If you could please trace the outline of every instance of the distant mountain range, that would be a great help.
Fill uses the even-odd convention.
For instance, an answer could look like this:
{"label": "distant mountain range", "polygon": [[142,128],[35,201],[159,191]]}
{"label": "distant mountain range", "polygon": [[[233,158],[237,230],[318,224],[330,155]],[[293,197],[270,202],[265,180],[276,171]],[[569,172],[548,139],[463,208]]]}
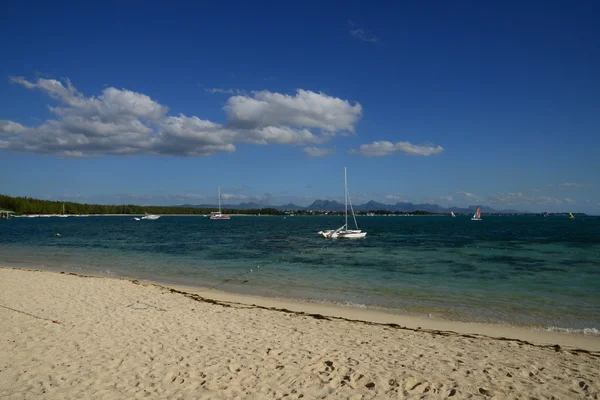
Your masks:
{"label": "distant mountain range", "polygon": [[[413,212],[418,210],[436,213],[450,213],[451,210],[457,213],[473,213],[478,206],[472,205],[465,208],[457,207],[451,207],[447,208],[434,204],[422,203],[424,204],[415,204],[408,202],[398,202],[395,204],[388,204],[380,203],[372,200],[364,204],[353,206],[354,210],[366,212],[371,211],[408,212]],[[260,204],[255,202],[245,203],[241,203],[237,205],[227,205],[222,208],[245,210],[267,208],[273,208],[284,211],[301,211],[344,211],[344,204],[335,201],[327,200],[315,200],[312,204],[306,207],[299,206],[291,203],[279,206],[273,205]],[[490,207],[481,206],[481,213],[519,213],[519,211],[514,209],[496,210]],[[187,204],[179,207],[206,208],[217,208],[217,205],[191,205]]]}

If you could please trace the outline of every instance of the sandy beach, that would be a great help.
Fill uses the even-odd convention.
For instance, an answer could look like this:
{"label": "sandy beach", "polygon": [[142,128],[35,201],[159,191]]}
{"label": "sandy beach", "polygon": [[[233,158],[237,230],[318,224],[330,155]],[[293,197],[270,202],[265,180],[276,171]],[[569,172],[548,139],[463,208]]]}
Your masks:
{"label": "sandy beach", "polygon": [[475,398],[598,398],[600,387],[600,341],[599,337],[534,331],[523,328],[501,327],[381,314],[366,310],[297,303],[181,287],[173,288],[145,282],[6,268],[0,268],[0,398],[7,399],[110,399],[133,398],[205,399],[220,398],[269,399]]}

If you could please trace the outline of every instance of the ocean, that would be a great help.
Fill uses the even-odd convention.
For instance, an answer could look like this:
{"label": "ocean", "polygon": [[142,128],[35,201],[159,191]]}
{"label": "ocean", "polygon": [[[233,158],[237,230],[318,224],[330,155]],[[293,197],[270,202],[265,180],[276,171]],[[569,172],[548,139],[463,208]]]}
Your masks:
{"label": "ocean", "polygon": [[600,328],[600,218],[583,216],[572,220],[565,217],[484,216],[482,221],[471,221],[469,217],[357,217],[360,228],[368,232],[367,238],[355,240],[326,240],[317,235],[318,230],[335,229],[343,223],[342,217],[296,216],[233,217],[229,220],[212,220],[191,216],[164,216],[154,221],[134,221],[128,217],[19,218],[0,222],[0,265],[153,280],[159,283],[209,287],[224,291],[372,309],[399,314],[430,316],[444,319],[514,325],[597,335]]}

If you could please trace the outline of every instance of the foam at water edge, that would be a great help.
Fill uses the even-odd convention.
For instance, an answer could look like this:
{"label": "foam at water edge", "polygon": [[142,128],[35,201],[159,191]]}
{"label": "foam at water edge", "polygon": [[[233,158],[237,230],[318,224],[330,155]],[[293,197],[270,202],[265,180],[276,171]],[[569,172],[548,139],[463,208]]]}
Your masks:
{"label": "foam at water edge", "polygon": [[336,301],[321,299],[306,299],[293,297],[289,298],[278,296],[274,298],[286,300],[291,300],[304,303],[308,303],[328,305],[339,306],[344,307],[359,308],[364,309],[368,308],[367,305],[348,301]]}
{"label": "foam at water edge", "polygon": [[589,335],[600,335],[600,331],[598,329],[594,328],[573,329],[556,327],[551,326],[546,328],[540,329],[539,330],[547,331],[552,332],[556,332],[571,333]]}

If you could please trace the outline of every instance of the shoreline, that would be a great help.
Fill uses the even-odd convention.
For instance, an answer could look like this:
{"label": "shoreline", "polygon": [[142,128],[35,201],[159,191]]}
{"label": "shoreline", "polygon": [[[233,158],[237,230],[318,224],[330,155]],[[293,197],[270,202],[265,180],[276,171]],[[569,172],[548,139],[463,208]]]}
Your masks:
{"label": "shoreline", "polygon": [[0,265],[0,269],[14,270],[74,276],[84,278],[92,278],[121,281],[155,287],[188,296],[197,296],[210,303],[219,303],[260,308],[280,312],[318,316],[328,319],[378,325],[416,331],[452,334],[469,337],[474,336],[499,340],[515,341],[537,346],[550,347],[560,346],[562,348],[578,351],[600,352],[600,335],[591,335],[575,332],[552,331],[520,326],[457,321],[420,316],[396,314],[372,309],[271,297],[229,292],[208,287],[192,286],[147,279],[140,279],[99,274],[67,272],[54,269],[19,267]]}
{"label": "shoreline", "polygon": [[224,299],[216,299],[214,293],[202,294],[142,281],[3,267],[0,271],[0,318],[6,328],[0,330],[0,399],[118,399],[123,398],[288,399],[458,398],[596,398],[600,388],[599,351],[512,339],[423,327],[419,329],[384,321],[367,322],[356,318],[358,314],[342,315],[337,307],[334,316],[327,316],[323,307],[294,309],[297,305],[221,294]]}

